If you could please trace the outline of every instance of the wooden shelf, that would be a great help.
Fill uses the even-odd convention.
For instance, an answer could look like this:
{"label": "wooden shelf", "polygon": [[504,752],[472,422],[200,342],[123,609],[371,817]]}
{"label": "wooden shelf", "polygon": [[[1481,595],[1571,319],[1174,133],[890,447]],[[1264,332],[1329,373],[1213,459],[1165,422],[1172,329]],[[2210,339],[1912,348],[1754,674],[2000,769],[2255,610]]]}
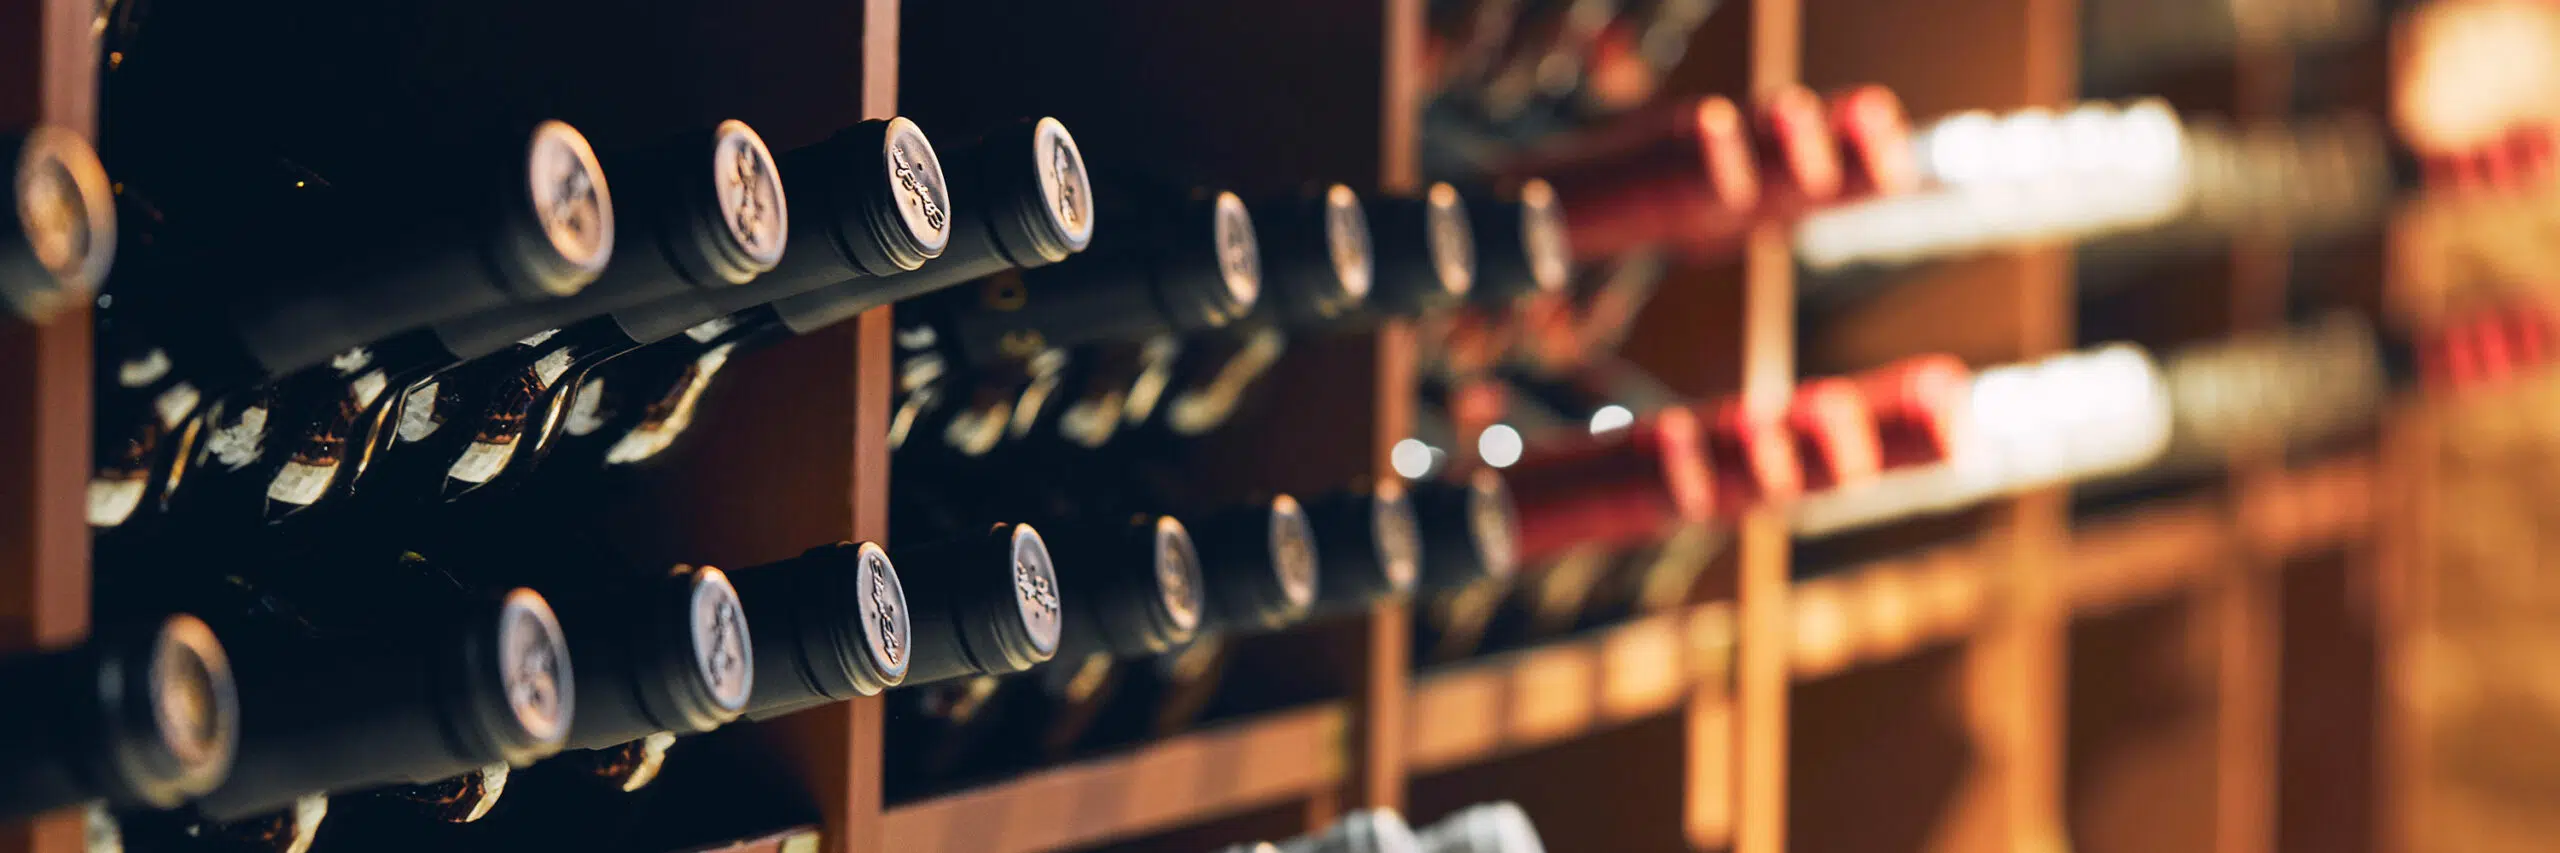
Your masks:
{"label": "wooden shelf", "polygon": [[996,784],[887,809],[883,821],[886,849],[909,853],[1029,853],[1073,849],[1309,796],[1342,785],[1347,779],[1345,740],[1349,721],[1344,706],[1330,704],[1261,716],[1161,741],[1127,754],[1058,766]]}
{"label": "wooden shelf", "polygon": [[1712,603],[1676,613],[1653,616],[1565,642],[1501,655],[1418,676],[1411,696],[1406,759],[1412,773],[1428,773],[1578,738],[1596,729],[1669,712],[1688,701],[1695,686],[1722,683],[1731,665],[1734,636],[1733,610],[1728,603]]}

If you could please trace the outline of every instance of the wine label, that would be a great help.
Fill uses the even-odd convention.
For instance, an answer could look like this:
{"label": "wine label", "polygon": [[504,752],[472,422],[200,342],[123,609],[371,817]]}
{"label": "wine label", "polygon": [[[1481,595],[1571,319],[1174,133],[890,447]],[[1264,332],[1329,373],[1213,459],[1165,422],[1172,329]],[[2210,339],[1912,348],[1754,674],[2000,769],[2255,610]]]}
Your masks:
{"label": "wine label", "polygon": [[1371,534],[1381,572],[1391,592],[1401,593],[1411,590],[1418,581],[1422,547],[1418,521],[1407,491],[1394,480],[1381,481],[1371,500]]}
{"label": "wine label", "polygon": [[396,432],[397,437],[401,442],[410,443],[422,441],[430,436],[442,426],[442,420],[437,414],[437,404],[440,391],[440,381],[430,380],[411,387],[404,396]]}
{"label": "wine label", "polygon": [[1555,292],[1570,282],[1570,245],[1562,209],[1551,186],[1541,179],[1530,179],[1519,188],[1521,243],[1533,281],[1540,292]]}
{"label": "wine label", "polygon": [[339,467],[334,461],[327,465],[313,464],[298,460],[288,460],[281,465],[269,481],[265,496],[270,500],[299,507],[309,506],[317,502],[326,493]]}
{"label": "wine label", "polygon": [[1516,572],[1519,559],[1520,522],[1516,505],[1503,478],[1489,469],[1481,469],[1469,477],[1467,504],[1468,524],[1485,576],[1505,579]]}
{"label": "wine label", "polygon": [[1156,521],[1153,575],[1159,592],[1158,603],[1181,637],[1177,642],[1187,640],[1196,633],[1205,604],[1201,565],[1194,541],[1179,520],[1171,516],[1159,516]]}
{"label": "wine label", "polygon": [[535,129],[526,164],[529,194],[535,221],[560,259],[588,274],[573,283],[554,280],[540,282],[559,295],[573,294],[603,268],[613,249],[615,231],[611,198],[601,168],[586,138],[565,123],[546,120]]}
{"label": "wine label", "polygon": [[1090,243],[1095,228],[1090,179],[1076,141],[1055,118],[1043,118],[1037,124],[1034,134],[1035,160],[1039,167],[1038,186],[1057,232],[1070,252],[1080,251]]}
{"label": "wine label", "polygon": [[228,470],[237,471],[251,464],[262,454],[265,444],[268,411],[264,405],[253,405],[239,410],[236,417],[225,417],[225,412],[218,410],[211,417],[218,425],[205,441],[206,457]]}
{"label": "wine label", "polygon": [[1318,567],[1313,529],[1303,509],[1294,497],[1283,494],[1273,500],[1269,524],[1270,557],[1280,589],[1292,618],[1312,606],[1318,594]]}
{"label": "wine label", "polygon": [[1374,257],[1371,230],[1357,193],[1346,185],[1334,184],[1327,190],[1324,208],[1324,229],[1329,257],[1343,294],[1355,302],[1366,299],[1374,280]]}
{"label": "wine label", "polygon": [[1213,224],[1213,238],[1218,254],[1221,278],[1234,305],[1234,318],[1250,313],[1258,299],[1261,281],[1261,267],[1257,237],[1249,213],[1240,198],[1231,192],[1222,192],[1216,197]]}
{"label": "wine label", "polygon": [[717,707],[732,714],[743,710],[752,690],[753,652],[741,603],[733,585],[720,570],[705,567],[694,574],[696,579],[689,602],[689,621],[696,666]]}
{"label": "wine label", "polygon": [[1472,227],[1466,215],[1463,199],[1454,187],[1446,183],[1434,183],[1426,192],[1426,224],[1429,253],[1434,270],[1444,290],[1452,296],[1463,296],[1471,291],[1476,268],[1477,253]]}
{"label": "wine label", "polygon": [[883,550],[875,544],[863,543],[856,562],[858,602],[862,633],[874,666],[891,686],[902,680],[910,663],[911,636],[908,607],[898,575]]}
{"label": "wine label", "polygon": [[1032,646],[1043,659],[1056,651],[1063,627],[1063,620],[1054,566],[1044,541],[1030,525],[1015,525],[1012,535],[1012,581],[1018,613]]}
{"label": "wine label", "polygon": [[165,350],[157,347],[151,347],[139,355],[119,362],[116,369],[117,383],[122,388],[141,388],[156,382],[168,375],[172,368],[172,363]]}
{"label": "wine label", "polygon": [[896,117],[889,122],[884,153],[890,185],[899,213],[910,233],[927,255],[938,255],[947,244],[951,233],[950,197],[938,156],[927,138],[912,121]]}
{"label": "wine label", "polygon": [[788,213],[783,188],[771,155],[762,138],[743,122],[725,121],[718,127],[713,160],[713,184],[720,217],[729,238],[756,270],[768,270],[778,263],[783,254],[788,231]]}

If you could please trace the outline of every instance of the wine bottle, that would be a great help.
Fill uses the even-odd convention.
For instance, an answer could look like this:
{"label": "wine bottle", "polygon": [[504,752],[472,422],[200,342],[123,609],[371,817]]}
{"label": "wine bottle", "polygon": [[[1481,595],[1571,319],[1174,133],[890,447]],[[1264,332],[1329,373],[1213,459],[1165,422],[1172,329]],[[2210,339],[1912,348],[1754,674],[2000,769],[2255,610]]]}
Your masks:
{"label": "wine bottle", "polygon": [[1322,568],[1315,612],[1325,614],[1359,611],[1378,601],[1410,594],[1419,585],[1425,553],[1421,525],[1409,491],[1399,479],[1381,478],[1365,488],[1342,489],[1309,499],[1304,508],[1317,549],[1315,561]]}
{"label": "wine bottle", "polygon": [[1079,603],[1067,612],[1053,665],[1015,679],[988,675],[907,692],[891,707],[890,797],[901,800],[946,783],[1019,768],[1027,762],[1060,759],[1077,745],[1110,694],[1118,661],[1162,654],[1194,639],[1206,606],[1199,558],[1185,526],[1170,515],[1139,514],[1118,520],[1052,525],[1051,548],[1061,561],[1057,574],[1061,596]]}
{"label": "wine bottle", "polygon": [[195,813],[215,822],[235,821],[287,808],[301,796],[400,782],[441,780],[492,762],[522,764],[557,751],[570,729],[575,698],[569,652],[558,623],[542,596],[522,588],[420,625],[425,630],[393,636],[312,638],[243,618],[243,629],[257,634],[234,643],[242,714],[241,745],[228,780],[195,802]]}
{"label": "wine bottle", "polygon": [[[436,426],[431,437],[394,448],[393,459],[406,459],[407,474],[392,490],[454,498],[480,489],[520,462],[528,468],[544,453],[574,389],[597,367],[624,354],[737,311],[850,278],[874,278],[915,268],[940,253],[953,233],[938,162],[922,132],[904,119],[859,124],[821,144],[782,155],[781,166],[814,177],[802,199],[815,203],[797,227],[808,251],[784,257],[774,271],[747,285],[677,294],[548,332],[537,330],[505,358],[486,358],[436,380],[439,395],[410,394],[409,403],[437,406],[460,424]],[[672,257],[692,253],[708,261],[705,242],[680,233],[660,234],[661,251]]]}
{"label": "wine bottle", "polygon": [[1541,177],[1554,189],[1575,260],[1602,260],[1639,249],[1665,245],[1710,245],[1726,240],[1745,227],[1762,191],[1743,112],[1727,98],[1709,96],[1637,111],[1605,128],[1565,141],[1502,168],[1514,180]]}
{"label": "wine bottle", "polygon": [[225,778],[240,746],[241,709],[228,656],[205,622],[181,613],[137,630],[109,630],[73,648],[0,658],[0,692],[15,698],[0,705],[0,818],[16,818],[85,801],[96,801],[117,809],[167,809],[209,792]]}
{"label": "wine bottle", "polygon": [[[699,396],[732,356],[788,337],[826,328],[877,306],[926,294],[999,272],[1047,266],[1084,250],[1094,235],[1093,189],[1076,141],[1056,119],[1044,118],[1009,126],[952,153],[948,178],[956,209],[952,237],[940,257],[911,273],[830,286],[712,321],[637,354],[579,387],[572,411],[581,413],[568,429],[604,464],[625,464],[655,457],[688,427]],[[919,355],[901,368],[902,377],[951,372],[938,355]],[[906,346],[917,335],[931,335],[930,327],[910,327],[901,331],[901,349],[930,348],[929,343]],[[939,400],[954,392],[937,385],[916,402]]]}
{"label": "wine bottle", "polygon": [[1289,332],[1328,329],[1362,319],[1376,273],[1373,236],[1359,193],[1338,182],[1320,190],[1252,201],[1267,290],[1246,321],[1220,332],[1203,334],[1185,342],[1160,406],[1152,407],[1156,429],[1176,437],[1201,435],[1223,425],[1253,386],[1286,351]]}
{"label": "wine bottle", "polygon": [[740,571],[736,583],[763,653],[746,716],[762,719],[857,696],[872,695],[901,684],[923,685],[977,675],[1019,672],[1046,661],[1057,652],[1065,619],[1055,570],[1042,535],[1027,524],[999,524],[973,535],[904,549],[908,563],[925,569],[903,583],[882,549],[873,544],[828,546],[787,562]]}
{"label": "wine bottle", "polygon": [[14,168],[12,203],[0,215],[7,224],[5,240],[0,240],[0,301],[22,318],[41,323],[66,306],[83,301],[98,289],[112,267],[117,237],[114,206],[106,172],[95,151],[77,133],[44,126],[14,137],[0,137],[0,148]]}
{"label": "wine bottle", "polygon": [[1106,748],[1179,732],[1208,710],[1224,674],[1226,643],[1233,638],[1276,631],[1298,623],[1312,611],[1321,589],[1317,545],[1304,508],[1291,496],[1283,493],[1263,502],[1245,503],[1195,516],[1187,525],[1200,562],[1205,601],[1197,639],[1192,644],[1139,665],[1122,667],[1123,676],[1086,736],[1086,748]]}
{"label": "wine bottle", "polygon": [[1571,241],[1555,189],[1543,179],[1529,178],[1505,195],[1478,192],[1467,195],[1469,229],[1478,253],[1476,274],[1468,295],[1474,305],[1499,310],[1528,297],[1560,292],[1570,282],[1573,253]]}
{"label": "wine bottle", "polygon": [[1434,182],[1418,197],[1383,197],[1370,204],[1376,271],[1369,302],[1372,312],[1384,317],[1413,318],[1461,304],[1473,290],[1478,272],[1478,252],[1466,200],[1453,185]]}
{"label": "wine bottle", "polygon": [[745,715],[759,719],[834,701],[877,694],[904,681],[917,638],[912,628],[910,600],[895,568],[879,545],[863,543],[825,547],[781,563],[742,570],[734,581],[750,631],[750,645],[763,652],[754,657]]}
{"label": "wine bottle", "polygon": [[[346,397],[377,402],[391,389],[365,347],[386,336],[462,313],[574,294],[601,270],[613,244],[612,205],[586,140],[565,124],[545,121],[518,148],[460,160],[460,177],[413,191],[398,185],[345,191],[288,163],[252,169],[214,155],[163,183],[174,193],[154,198],[147,183],[124,195],[125,274],[112,286],[98,339],[100,372],[91,518],[97,526],[119,526],[141,508],[155,471],[164,504],[192,470],[239,482],[247,506],[265,508],[264,490],[297,499],[320,487],[349,441],[324,431],[279,442],[272,461],[263,465],[272,419],[335,422]],[[268,257],[255,280],[281,282],[255,294],[209,293],[185,285],[212,271],[249,262],[241,256],[260,246],[297,261],[275,275]],[[342,388],[332,395],[324,378],[289,389],[258,389],[290,373],[321,366]],[[277,245],[282,231],[259,231],[256,222],[308,226],[315,245]],[[385,247],[380,234],[338,234],[361,225],[380,225],[394,240]],[[494,177],[505,177],[512,189],[490,187]],[[358,244],[379,251],[350,256]]]}
{"label": "wine bottle", "polygon": [[1088,252],[1074,262],[989,277],[977,287],[948,290],[915,301],[917,317],[932,328],[933,345],[955,366],[972,366],[1029,357],[1049,348],[1194,332],[1226,326],[1251,312],[1262,289],[1262,271],[1254,225],[1242,200],[1232,192],[1216,191],[1184,199],[1132,200],[1126,212],[1107,205],[1096,216],[1128,220],[1113,231],[1128,235],[1110,248]]}

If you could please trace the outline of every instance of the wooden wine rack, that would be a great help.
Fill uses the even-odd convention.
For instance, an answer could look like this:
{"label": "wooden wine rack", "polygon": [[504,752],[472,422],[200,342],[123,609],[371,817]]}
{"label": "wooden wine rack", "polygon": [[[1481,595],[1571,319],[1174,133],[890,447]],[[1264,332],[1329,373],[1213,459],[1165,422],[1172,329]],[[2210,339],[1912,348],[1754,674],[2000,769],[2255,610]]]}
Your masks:
{"label": "wooden wine rack", "polygon": [[[1964,518],[1955,543],[1793,583],[1783,518],[1750,517],[1692,606],[1570,641],[1418,674],[1409,663],[1407,606],[1289,636],[1338,681],[1340,699],[1213,726],[1121,754],[1041,770],[991,785],[886,809],[881,786],[882,700],[844,702],[761,727],[817,817],[707,849],[793,853],[1055,853],[1093,848],[1187,850],[1314,829],[1350,808],[1396,805],[1426,819],[1485,797],[1523,801],[1558,850],[2331,851],[2377,848],[2390,801],[2378,798],[2375,728],[2288,729],[2291,708],[2376,708],[2377,641],[2365,598],[2405,550],[2364,494],[2415,487],[2401,454],[2371,453],[2295,468],[2270,447],[2233,457],[2226,485],[2182,501],[2075,525],[2062,490],[2028,494]],[[1417,186],[1423,0],[943,2],[931,14],[1073,16],[1055,77],[1003,80],[969,73],[979,56],[1034,49],[999,37],[969,42],[954,23],[902,34],[900,1],[694,3],[701,21],[738,16],[784,45],[713,39],[759,62],[697,64],[719,78],[667,97],[671,117],[748,118],[784,149],[859,117],[1047,111],[1065,117],[1096,156],[1170,161],[1260,189],[1325,178],[1402,191]],[[634,531],[671,558],[743,566],[822,541],[886,536],[890,312],[884,309],[734,365],[685,463],[633,505]],[[1932,350],[1996,364],[2073,346],[2072,253],[2050,246],[1928,268],[1798,339],[1794,268],[1782,233],[1757,234],[1738,262],[1677,272],[1662,287],[1625,352],[1687,395],[1732,393],[1773,406],[1794,380]],[[1729,0],[1700,33],[1674,91],[1741,93],[1791,84],[1891,84],[1916,114],[2057,104],[2075,96],[2077,27],[2073,0]],[[68,315],[42,328],[0,320],[0,648],[69,642],[87,628],[87,539],[80,508],[88,434],[88,324]],[[1384,471],[1414,392],[1411,331],[1393,328],[1293,350],[1269,390],[1290,407],[1258,411],[1220,447],[1212,477],[1235,489],[1323,487]],[[95,48],[89,5],[69,0],[6,0],[0,29],[0,124],[92,127]],[[2283,234],[2252,234],[2194,288],[2223,301],[2200,335],[2265,326],[2281,319],[2288,246]],[[2279,115],[2293,58],[2261,47],[2193,82],[2199,104],[2243,117]],[[82,842],[74,815],[0,828],[0,853],[77,853]],[[2122,702],[2152,688],[2174,702]]]}

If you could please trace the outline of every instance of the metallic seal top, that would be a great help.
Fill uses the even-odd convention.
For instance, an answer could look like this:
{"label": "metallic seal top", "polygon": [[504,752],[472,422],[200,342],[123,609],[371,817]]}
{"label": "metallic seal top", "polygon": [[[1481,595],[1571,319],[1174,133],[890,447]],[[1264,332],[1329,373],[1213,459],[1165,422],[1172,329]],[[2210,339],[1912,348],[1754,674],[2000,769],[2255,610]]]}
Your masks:
{"label": "metallic seal top", "polygon": [[147,699],[140,707],[127,707],[125,716],[143,719],[122,721],[148,736],[117,739],[116,763],[138,801],[165,808],[211,791],[227,776],[239,741],[240,716],[237,693],[226,654],[208,627],[193,616],[181,614],[168,618],[151,638],[147,659],[129,659],[128,680],[140,680],[142,689],[126,694]]}
{"label": "metallic seal top", "polygon": [[1564,215],[1553,189],[1544,179],[1526,180],[1519,189],[1521,244],[1527,258],[1530,277],[1540,292],[1555,292],[1568,284],[1570,278],[1571,250]]}
{"label": "metallic seal top", "polygon": [[1441,287],[1454,296],[1465,296],[1473,287],[1476,272],[1477,252],[1474,236],[1461,194],[1448,183],[1433,183],[1425,193],[1428,248],[1431,262]]}
{"label": "metallic seal top", "polygon": [[952,233],[951,200],[939,157],[923,132],[910,120],[899,117],[889,120],[885,129],[882,153],[894,206],[916,249],[926,258],[937,257],[948,244]]}
{"label": "metallic seal top", "polygon": [[1094,233],[1095,216],[1090,178],[1077,144],[1060,121],[1044,116],[1034,126],[1034,157],[1039,189],[1064,255],[1081,251],[1088,246]]}
{"label": "metallic seal top", "polygon": [[39,127],[20,140],[9,208],[24,246],[0,250],[0,294],[19,315],[40,321],[66,304],[93,293],[109,272],[117,236],[111,184],[94,150],[79,135],[59,128]]}
{"label": "metallic seal top", "polygon": [[695,571],[687,618],[695,665],[714,705],[720,711],[733,715],[743,710],[753,689],[753,650],[742,605],[735,588],[724,572],[708,566]]}
{"label": "metallic seal top", "polygon": [[534,129],[526,152],[526,191],[533,223],[545,239],[548,252],[536,261],[536,268],[550,274],[537,276],[534,285],[554,296],[573,295],[604,270],[615,245],[614,206],[602,169],[586,137],[565,123],[554,120],[541,122]]}
{"label": "metallic seal top", "polygon": [[1215,198],[1213,238],[1221,277],[1232,305],[1231,317],[1249,313],[1260,297],[1262,269],[1258,241],[1250,215],[1240,198],[1232,192],[1219,192]]}
{"label": "metallic seal top", "polygon": [[1011,572],[1015,601],[1020,617],[1020,626],[1031,647],[1042,661],[1055,653],[1062,633],[1064,616],[1058,594],[1058,584],[1051,556],[1041,535],[1029,525],[1015,525],[1011,534]]}
{"label": "metallic seal top", "polygon": [[711,174],[714,209],[727,239],[728,258],[750,275],[772,269],[783,257],[789,231],[788,203],[773,155],[759,135],[743,121],[727,120],[715,127]]}
{"label": "metallic seal top", "polygon": [[1167,515],[1158,516],[1154,525],[1154,545],[1153,576],[1159,591],[1163,614],[1179,636],[1187,639],[1197,631],[1202,620],[1205,601],[1200,558],[1189,532],[1177,518]]}
{"label": "metallic seal top", "polygon": [[1313,528],[1304,509],[1292,495],[1282,494],[1272,499],[1269,520],[1270,561],[1291,619],[1303,614],[1315,603],[1319,590],[1317,546]]}
{"label": "metallic seal top", "polygon": [[890,685],[898,684],[905,676],[911,657],[912,636],[909,613],[902,583],[884,550],[876,543],[864,542],[858,546],[855,583],[861,635],[873,669]]}
{"label": "metallic seal top", "polygon": [[1407,489],[1396,479],[1384,478],[1379,480],[1369,501],[1371,510],[1371,533],[1381,570],[1393,593],[1409,592],[1418,582],[1423,548],[1419,522]]}
{"label": "metallic seal top", "polygon": [[1324,232],[1329,256],[1342,291],[1354,300],[1364,300],[1372,287],[1375,273],[1375,263],[1370,228],[1358,194],[1345,184],[1334,184],[1327,188],[1324,199]]}
{"label": "metallic seal top", "polygon": [[[502,736],[502,740],[519,741],[530,747],[529,755],[547,754],[563,743],[574,715],[574,695],[570,657],[563,632],[548,602],[532,590],[519,588],[504,595],[497,623],[496,674],[511,721],[520,737]],[[504,756],[512,762],[518,755]]]}

